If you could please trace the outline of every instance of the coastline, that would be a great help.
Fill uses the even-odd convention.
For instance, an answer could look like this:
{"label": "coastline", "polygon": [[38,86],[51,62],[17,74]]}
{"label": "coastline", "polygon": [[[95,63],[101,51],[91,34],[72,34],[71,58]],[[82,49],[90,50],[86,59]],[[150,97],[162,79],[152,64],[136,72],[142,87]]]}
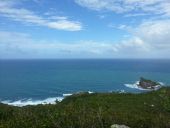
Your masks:
{"label": "coastline", "polygon": [[109,93],[78,93],[67,97],[62,101],[55,104],[44,104],[32,106],[18,107],[7,105],[0,103],[0,127],[5,128],[17,128],[21,127],[22,128],[33,127],[37,128],[44,127],[65,128],[72,127],[85,128],[83,127],[89,128],[93,127],[98,128],[108,128],[115,124],[123,124],[132,128],[166,128],[170,127],[170,124],[167,122],[170,122],[170,87],[163,87],[157,90],[148,91],[144,93],[139,93],[135,94],[131,93],[119,93],[115,92]]}
{"label": "coastline", "polygon": [[[15,101],[8,100],[4,100],[0,101],[0,103],[6,104],[8,105],[20,107],[28,106],[32,105],[30,106],[42,105],[51,104],[55,104],[62,101],[63,100],[67,97],[81,93],[89,93],[87,94],[100,93],[98,92],[90,91],[84,92],[86,91],[80,91],[78,92],[72,93],[68,93],[61,95],[63,96],[53,97],[48,97],[44,99],[35,100],[31,98],[26,99],[14,100]],[[142,91],[139,93],[143,93],[147,91],[147,92],[150,91],[154,91],[151,89],[145,89],[138,86],[137,86],[139,82],[140,81],[138,81],[133,84],[125,84],[123,85],[127,87],[127,88],[139,90]],[[105,93],[130,93],[123,90],[113,90],[115,91],[102,92]],[[164,85],[162,82],[158,82],[162,85],[160,86],[153,90],[157,90],[165,86]]]}
{"label": "coastline", "polygon": [[[80,93],[81,92],[77,92],[72,94],[71,93],[63,94],[63,96],[57,97],[50,97],[43,99],[39,100],[35,100],[31,98],[18,100],[10,101],[12,100],[4,100],[0,101],[0,103],[1,103],[13,106],[22,107],[30,105],[33,106],[38,105],[53,104],[57,104],[55,103],[60,102],[67,97],[72,95]],[[91,91],[90,91],[86,92],[90,94],[95,93]],[[83,93],[85,93],[84,91]]]}

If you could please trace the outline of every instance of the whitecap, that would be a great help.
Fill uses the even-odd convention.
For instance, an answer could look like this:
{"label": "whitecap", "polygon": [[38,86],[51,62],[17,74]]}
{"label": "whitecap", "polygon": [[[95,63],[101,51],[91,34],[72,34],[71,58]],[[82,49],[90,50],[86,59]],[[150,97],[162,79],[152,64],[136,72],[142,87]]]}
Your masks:
{"label": "whitecap", "polygon": [[24,100],[11,101],[9,100],[1,101],[1,103],[8,104],[9,105],[21,107],[29,105],[33,105],[44,104],[56,104],[56,100],[57,101],[61,102],[64,98],[65,97],[51,97],[46,99],[40,100],[34,100],[30,99]]}
{"label": "whitecap", "polygon": [[[153,89],[150,88],[146,89],[142,88],[139,86],[137,85],[139,85],[139,81],[137,81],[133,84],[124,84],[126,87],[140,90],[153,90]],[[162,84],[163,85],[164,85],[163,82],[159,82],[160,85],[155,86],[155,89],[154,90],[156,90],[160,88]]]}
{"label": "whitecap", "polygon": [[70,93],[66,94],[63,94],[63,97],[67,97],[73,95]]}
{"label": "whitecap", "polygon": [[161,85],[166,85],[162,82],[157,82]]}
{"label": "whitecap", "polygon": [[[0,101],[1,103],[6,104],[13,106],[24,107],[22,106],[32,105],[47,104],[56,104],[56,101],[60,102],[66,97],[73,95],[74,94],[68,93],[65,94],[64,93],[62,97],[51,97],[41,100],[34,100],[30,98],[31,99],[23,99],[14,101],[8,100]],[[95,92],[89,91],[87,92],[90,94]]]}
{"label": "whitecap", "polygon": [[95,92],[89,91],[87,92],[90,94],[91,94]]}

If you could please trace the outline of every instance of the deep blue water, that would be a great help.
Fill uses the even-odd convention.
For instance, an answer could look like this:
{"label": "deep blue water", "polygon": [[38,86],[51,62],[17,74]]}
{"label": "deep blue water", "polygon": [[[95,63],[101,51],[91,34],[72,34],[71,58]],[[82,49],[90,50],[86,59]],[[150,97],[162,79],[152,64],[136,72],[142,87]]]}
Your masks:
{"label": "deep blue water", "polygon": [[65,93],[72,93],[80,91],[108,92],[111,91],[124,90],[130,92],[138,92],[139,90],[126,87],[124,84],[132,84],[136,81],[142,76],[146,78],[162,82],[167,85],[170,84],[170,60],[132,60],[124,59],[126,60],[102,59],[96,59],[92,60],[84,59],[71,60],[66,60],[0,60],[0,101],[7,100],[15,100],[32,98],[33,99],[42,99],[50,97],[56,97],[61,96]]}

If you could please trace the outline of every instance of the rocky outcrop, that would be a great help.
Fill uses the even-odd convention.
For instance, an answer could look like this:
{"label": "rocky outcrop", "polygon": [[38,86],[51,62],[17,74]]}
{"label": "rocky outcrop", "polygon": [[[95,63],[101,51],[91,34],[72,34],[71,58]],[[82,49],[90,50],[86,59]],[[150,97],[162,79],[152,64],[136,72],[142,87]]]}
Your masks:
{"label": "rocky outcrop", "polygon": [[137,85],[141,88],[146,89],[153,89],[151,90],[159,88],[161,86],[160,83],[150,80],[146,79],[142,77],[141,76],[139,83],[139,85]]}

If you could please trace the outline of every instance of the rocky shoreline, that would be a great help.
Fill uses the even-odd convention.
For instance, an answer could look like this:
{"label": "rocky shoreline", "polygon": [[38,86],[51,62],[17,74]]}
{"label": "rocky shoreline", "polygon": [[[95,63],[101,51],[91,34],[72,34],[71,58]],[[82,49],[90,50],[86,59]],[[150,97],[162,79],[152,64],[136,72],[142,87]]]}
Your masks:
{"label": "rocky shoreline", "polygon": [[147,79],[146,79],[142,77],[141,77],[138,85],[137,86],[143,89],[154,90],[159,89],[161,86],[162,85],[158,82]]}

